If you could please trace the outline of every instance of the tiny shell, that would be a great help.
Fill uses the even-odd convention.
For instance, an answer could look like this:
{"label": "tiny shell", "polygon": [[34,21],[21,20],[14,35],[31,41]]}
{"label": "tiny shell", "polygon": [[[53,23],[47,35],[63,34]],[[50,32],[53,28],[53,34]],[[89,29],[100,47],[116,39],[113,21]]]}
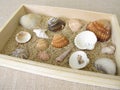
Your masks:
{"label": "tiny shell", "polygon": [[104,73],[114,75],[116,74],[116,65],[111,59],[107,58],[99,58],[101,59],[97,59],[95,62],[95,66],[98,71],[102,71]]}
{"label": "tiny shell", "polygon": [[68,40],[64,35],[60,34],[55,34],[51,43],[52,45],[53,46],[57,48],[61,48],[67,45],[68,45],[69,41]]}
{"label": "tiny shell", "polygon": [[111,25],[109,21],[107,20],[97,20],[95,21],[94,21],[88,24],[87,29],[95,33],[98,39],[98,40],[103,42],[108,40],[111,36]]}
{"label": "tiny shell", "polygon": [[36,46],[37,50],[44,50],[48,48],[48,46],[49,46],[47,41],[43,39],[39,39],[37,42]]}
{"label": "tiny shell", "polygon": [[24,28],[29,29],[33,29],[41,27],[40,26],[41,16],[36,14],[25,14],[27,15],[23,15],[20,19],[20,23]]}
{"label": "tiny shell", "polygon": [[71,52],[72,48],[70,49],[68,49],[68,50],[64,52],[56,58],[56,61],[59,62],[63,61],[67,55]]}
{"label": "tiny shell", "polygon": [[65,25],[65,22],[60,19],[59,19],[55,17],[51,17],[48,21],[48,29],[51,31],[55,32],[63,29]]}
{"label": "tiny shell", "polygon": [[16,50],[12,52],[12,56],[21,58],[26,59],[29,57],[29,54],[27,50],[25,49],[23,49],[19,48],[21,49],[16,49]]}
{"label": "tiny shell", "polygon": [[48,39],[49,38],[47,34],[46,35],[45,30],[39,29],[34,29],[33,32],[35,33],[38,38],[43,38]]}
{"label": "tiny shell", "polygon": [[18,43],[24,43],[28,42],[31,38],[31,34],[25,31],[19,31],[21,32],[17,33],[15,38]]}
{"label": "tiny shell", "polygon": [[75,19],[70,19],[68,23],[69,23],[69,26],[72,31],[75,32],[79,31],[83,25],[79,20]]}
{"label": "tiny shell", "polygon": [[106,54],[114,54],[115,52],[115,46],[111,45],[109,46],[104,47],[101,49],[101,53]]}
{"label": "tiny shell", "polygon": [[83,31],[81,32],[75,37],[74,42],[76,47],[80,49],[82,49],[93,50],[97,41],[97,37],[96,36],[93,32],[89,31]]}
{"label": "tiny shell", "polygon": [[83,51],[78,51],[74,52],[70,57],[69,60],[69,64],[71,68],[76,69],[81,69],[87,66],[89,62],[89,58],[88,58],[86,53]]}
{"label": "tiny shell", "polygon": [[45,51],[41,52],[41,50],[38,54],[38,58],[41,60],[46,61],[50,59],[50,55],[46,52]]}

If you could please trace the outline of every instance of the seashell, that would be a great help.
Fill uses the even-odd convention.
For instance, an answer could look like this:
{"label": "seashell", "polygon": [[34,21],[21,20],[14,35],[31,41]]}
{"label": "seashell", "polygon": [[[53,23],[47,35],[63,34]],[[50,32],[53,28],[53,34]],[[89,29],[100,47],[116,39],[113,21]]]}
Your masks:
{"label": "seashell", "polygon": [[68,40],[64,35],[60,34],[55,34],[51,43],[52,45],[53,46],[57,48],[61,48],[67,45],[68,45],[69,41]]}
{"label": "seashell", "polygon": [[74,52],[70,57],[69,60],[69,64],[71,68],[76,69],[81,69],[87,66],[89,62],[89,58],[88,58],[86,53],[83,51],[78,51]]}
{"label": "seashell", "polygon": [[93,50],[97,41],[97,37],[96,36],[93,32],[89,31],[83,31],[81,32],[75,37],[74,42],[76,47],[80,49],[82,49]]}
{"label": "seashell", "polygon": [[46,52],[45,51],[41,52],[41,50],[38,54],[38,58],[41,60],[46,61],[50,59],[50,55]]}
{"label": "seashell", "polygon": [[21,32],[17,33],[15,38],[18,43],[24,43],[28,42],[31,38],[31,34],[25,31],[19,31]]}
{"label": "seashell", "polygon": [[39,39],[37,42],[36,46],[37,50],[44,50],[48,48],[48,46],[49,46],[47,41],[43,39]]}
{"label": "seashell", "polygon": [[65,22],[60,19],[59,19],[55,17],[51,17],[48,21],[48,29],[51,31],[55,32],[63,29],[65,25]]}
{"label": "seashell", "polygon": [[48,39],[49,38],[47,34],[46,35],[45,30],[39,29],[34,29],[33,32],[35,33],[38,38],[43,38]]}
{"label": "seashell", "polygon": [[111,25],[109,21],[107,20],[99,20],[92,22],[88,24],[87,29],[95,33],[98,39],[98,40],[104,42],[102,41],[107,41],[111,36]]}
{"label": "seashell", "polygon": [[64,52],[54,60],[58,61],[56,62],[60,62],[64,60],[66,58],[64,57],[68,57],[66,56],[71,52],[72,48],[70,49],[68,49],[68,50]]}
{"label": "seashell", "polygon": [[70,19],[68,23],[70,28],[73,32],[76,32],[80,30],[83,25],[79,20],[75,19]]}
{"label": "seashell", "polygon": [[16,49],[16,50],[12,52],[12,56],[21,58],[26,59],[29,57],[29,54],[27,50],[25,49],[23,49],[19,48],[21,49]]}
{"label": "seashell", "polygon": [[115,46],[111,45],[109,46],[104,47],[101,49],[101,53],[106,54],[114,54],[115,52]]}
{"label": "seashell", "polygon": [[33,29],[41,27],[40,26],[41,16],[36,14],[25,14],[27,15],[23,15],[20,19],[20,23],[24,28],[29,29]]}
{"label": "seashell", "polygon": [[102,71],[104,73],[114,75],[116,74],[116,65],[111,59],[107,58],[100,58],[96,60],[95,63],[95,67],[98,71]]}

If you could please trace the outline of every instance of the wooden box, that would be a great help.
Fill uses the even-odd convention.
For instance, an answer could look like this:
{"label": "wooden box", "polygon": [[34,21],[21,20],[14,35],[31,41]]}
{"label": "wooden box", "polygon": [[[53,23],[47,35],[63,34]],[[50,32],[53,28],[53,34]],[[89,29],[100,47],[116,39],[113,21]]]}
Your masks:
{"label": "wooden box", "polygon": [[99,19],[107,19],[111,21],[112,25],[112,40],[113,42],[116,46],[116,50],[115,55],[117,66],[117,71],[118,75],[116,76],[104,74],[92,72],[80,70],[75,70],[68,68],[61,67],[48,64],[40,63],[30,60],[26,60],[8,56],[0,54],[0,66],[3,66],[19,70],[28,72],[45,76],[53,78],[65,80],[67,81],[81,83],[91,85],[106,87],[107,88],[120,89],[120,28],[116,16],[112,14],[108,14],[96,12],[87,11],[75,9],[62,8],[56,7],[43,6],[31,5],[22,5],[13,15],[7,22],[0,31],[0,50],[2,50],[2,49],[16,28],[19,24],[19,20],[21,16],[25,14],[30,12],[35,13],[48,15],[53,16],[57,16],[55,17],[61,16],[70,18],[74,18],[76,17],[87,21],[91,21]]}

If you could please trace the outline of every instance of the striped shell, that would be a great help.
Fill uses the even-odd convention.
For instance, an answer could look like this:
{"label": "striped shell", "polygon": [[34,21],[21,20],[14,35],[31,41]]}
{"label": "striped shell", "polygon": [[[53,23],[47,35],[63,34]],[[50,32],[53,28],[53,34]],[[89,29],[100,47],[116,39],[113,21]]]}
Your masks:
{"label": "striped shell", "polygon": [[41,52],[41,50],[38,54],[38,58],[41,60],[42,60],[46,61],[50,59],[50,55],[46,52],[45,51]]}
{"label": "striped shell", "polygon": [[47,49],[49,45],[48,46],[48,42],[44,39],[40,39],[37,41],[36,48],[39,50],[43,50]]}
{"label": "striped shell", "polygon": [[68,45],[69,41],[68,40],[64,35],[60,34],[55,34],[51,43],[52,45],[53,46],[57,48],[61,48],[67,45]]}
{"label": "striped shell", "polygon": [[105,20],[98,20],[93,22],[92,22],[88,24],[87,29],[95,33],[99,41],[103,42],[108,40],[110,38],[111,34],[111,26],[109,21]]}

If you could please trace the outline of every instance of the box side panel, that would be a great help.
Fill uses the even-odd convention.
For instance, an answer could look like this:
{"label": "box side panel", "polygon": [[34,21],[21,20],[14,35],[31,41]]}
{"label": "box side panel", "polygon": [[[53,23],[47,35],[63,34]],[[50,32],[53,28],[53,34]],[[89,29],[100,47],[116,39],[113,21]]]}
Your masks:
{"label": "box side panel", "polygon": [[111,19],[111,14],[100,13],[96,12],[87,11],[75,9],[62,8],[56,7],[43,6],[31,5],[25,5],[26,10],[28,13],[32,13],[30,12],[34,13],[48,15],[58,17],[64,17],[73,18],[77,18],[82,19],[88,21],[92,21],[98,19]]}
{"label": "box side panel", "polygon": [[19,8],[7,22],[0,31],[0,43],[1,41],[0,46],[0,50],[2,50],[2,49],[8,40],[15,30],[19,24],[19,20],[21,16],[25,14],[25,11],[23,6]]}

